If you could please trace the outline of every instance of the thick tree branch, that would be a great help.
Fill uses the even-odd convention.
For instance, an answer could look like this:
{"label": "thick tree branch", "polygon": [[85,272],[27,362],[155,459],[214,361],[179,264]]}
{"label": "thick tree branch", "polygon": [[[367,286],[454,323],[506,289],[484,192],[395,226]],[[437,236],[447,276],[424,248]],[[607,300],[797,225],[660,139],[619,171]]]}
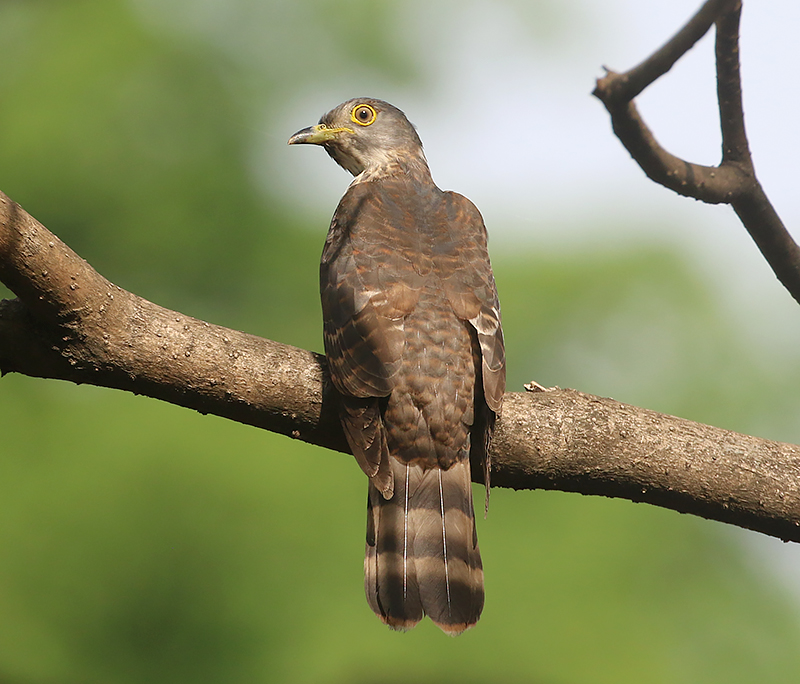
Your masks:
{"label": "thick tree branch", "polygon": [[[711,203],[726,203],[732,206],[779,280],[800,304],[800,250],[769,201],[755,174],[745,130],[739,63],[739,25],[742,0],[708,0],[691,20],[666,44],[638,66],[623,74],[608,71],[606,76],[598,80],[593,94],[603,102],[611,116],[614,132],[648,177],[680,194]],[[671,154],[661,147],[638,113],[633,98],[667,71],[715,23],[716,43],[717,88],[722,136],[722,159],[719,166],[713,167],[690,163]]]}
{"label": "thick tree branch", "polygon": [[[348,452],[338,420],[337,398],[328,381],[324,356],[207,323],[155,305],[111,284],[21,208],[0,193],[0,278],[19,298],[0,302],[0,370],[122,389],[277,432],[332,449]],[[785,539],[800,541],[800,447],[742,435],[567,389],[528,393],[508,393],[493,443],[494,485],[520,489],[547,488],[630,499],[741,526]]]}

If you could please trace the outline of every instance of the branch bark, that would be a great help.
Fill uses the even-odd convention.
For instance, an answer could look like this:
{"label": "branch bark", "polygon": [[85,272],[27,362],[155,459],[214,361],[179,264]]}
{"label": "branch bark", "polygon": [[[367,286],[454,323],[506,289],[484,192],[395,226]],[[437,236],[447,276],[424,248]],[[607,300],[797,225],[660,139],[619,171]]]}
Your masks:
{"label": "branch bark", "polygon": [[[741,0],[708,0],[691,20],[671,39],[642,63],[624,74],[608,70],[606,76],[598,80],[593,94],[603,102],[610,115],[614,132],[649,178],[679,194],[711,203],[730,204],[780,281],[796,301],[800,302],[800,249],[785,227],[756,177],[745,129],[739,63],[739,24],[742,5]],[[716,25],[716,45],[717,89],[722,137],[722,160],[718,166],[712,167],[691,163],[671,154],[660,145],[639,114],[632,99],[660,77],[708,31],[712,25]]]}
{"label": "branch bark", "polygon": [[[19,298],[0,302],[0,370],[126,390],[266,429],[342,452],[349,452],[338,421],[337,397],[329,382],[324,356],[208,323],[160,307],[112,284],[16,204],[0,193],[0,278]],[[570,390],[550,390],[526,393],[507,393],[493,443],[493,485],[518,489],[554,489],[640,501],[758,531],[787,540],[800,541],[800,447],[747,436]]]}

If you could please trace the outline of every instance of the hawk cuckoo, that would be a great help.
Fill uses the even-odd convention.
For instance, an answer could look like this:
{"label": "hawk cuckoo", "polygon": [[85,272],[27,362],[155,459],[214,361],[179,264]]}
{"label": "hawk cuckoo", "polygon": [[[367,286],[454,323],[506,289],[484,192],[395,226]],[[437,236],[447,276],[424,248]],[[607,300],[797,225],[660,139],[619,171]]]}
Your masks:
{"label": "hawk cuckoo", "polygon": [[369,480],[365,586],[369,606],[390,628],[411,629],[426,613],[443,631],[455,635],[476,624],[484,603],[483,576],[472,503],[470,462],[483,468],[488,487],[490,436],[501,406],[505,384],[505,363],[499,304],[488,254],[485,225],[476,207],[462,195],[440,190],[433,182],[418,134],[402,112],[386,102],[362,97],[343,103],[322,117],[319,123],[292,135],[288,144],[321,144],[337,163],[355,176],[333,216],[322,256],[320,272],[325,347],[333,383],[341,396],[341,422],[351,450]]}

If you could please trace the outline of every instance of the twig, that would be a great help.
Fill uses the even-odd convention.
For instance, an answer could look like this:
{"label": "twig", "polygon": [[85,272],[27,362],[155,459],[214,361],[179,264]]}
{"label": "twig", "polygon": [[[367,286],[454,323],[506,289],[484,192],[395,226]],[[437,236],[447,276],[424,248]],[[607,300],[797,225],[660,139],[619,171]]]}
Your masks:
{"label": "twig", "polygon": [[604,102],[608,100],[618,103],[625,103],[635,98],[648,86],[671,69],[674,64],[705,35],[721,12],[737,4],[738,0],[708,0],[692,18],[665,44],[641,63],[624,74],[615,74],[614,77],[604,83],[602,97],[596,93]]}

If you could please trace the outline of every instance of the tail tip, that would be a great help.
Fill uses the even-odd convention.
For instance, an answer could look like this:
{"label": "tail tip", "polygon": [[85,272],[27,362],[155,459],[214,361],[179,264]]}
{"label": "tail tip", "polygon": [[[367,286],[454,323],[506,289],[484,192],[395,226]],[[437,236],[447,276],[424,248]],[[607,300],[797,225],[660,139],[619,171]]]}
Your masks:
{"label": "tail tip", "polygon": [[383,623],[387,625],[391,630],[402,632],[406,632],[414,628],[419,623],[419,619],[393,617],[378,614]]}
{"label": "tail tip", "polygon": [[[420,621],[419,619],[402,618],[379,615],[381,621],[394,631],[402,632],[406,632],[414,628]],[[446,623],[431,621],[446,634],[452,637],[456,637],[475,626],[477,622]]]}
{"label": "tail tip", "polygon": [[446,634],[452,637],[456,637],[475,626],[477,622],[463,623],[447,623],[433,622]]}

